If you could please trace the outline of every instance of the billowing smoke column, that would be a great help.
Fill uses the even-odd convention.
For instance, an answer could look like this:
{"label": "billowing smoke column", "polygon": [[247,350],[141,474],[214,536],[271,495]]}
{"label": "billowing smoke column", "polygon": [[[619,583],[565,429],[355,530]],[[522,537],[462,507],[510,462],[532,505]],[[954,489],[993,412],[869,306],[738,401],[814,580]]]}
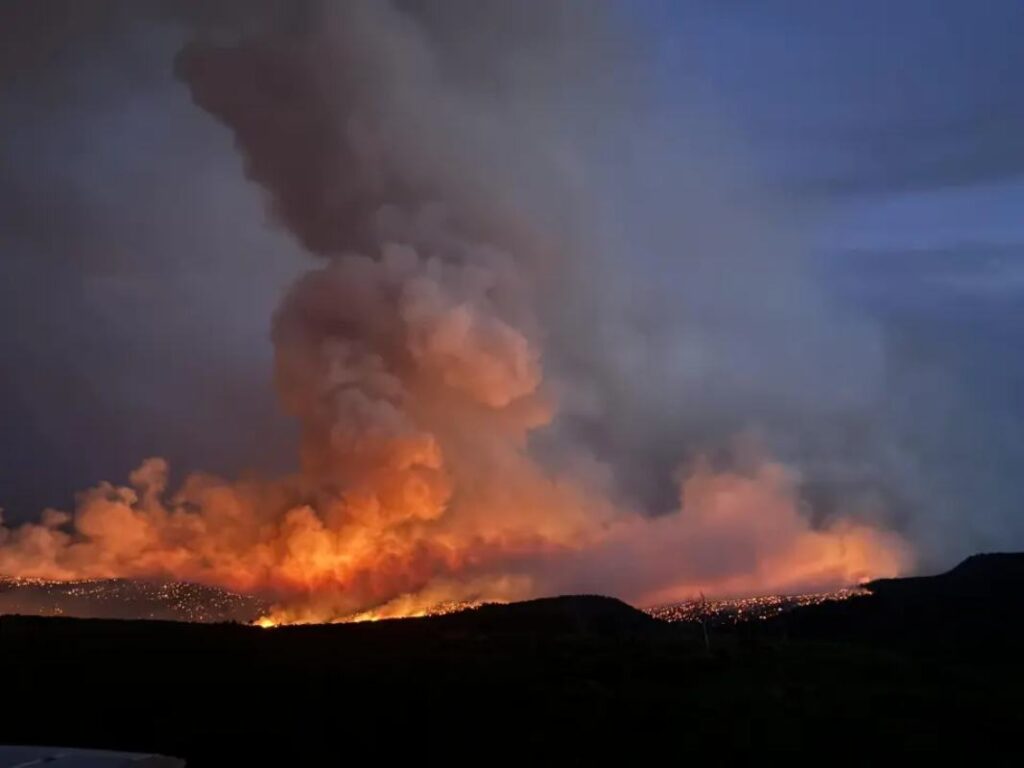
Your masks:
{"label": "billowing smoke column", "polygon": [[[603,591],[641,603],[683,598],[698,592],[765,591],[836,585],[902,570],[909,554],[899,537],[845,516],[813,522],[800,497],[798,473],[755,449],[742,466],[721,469],[691,450],[678,480],[680,502],[673,512],[652,517],[621,489],[617,469],[558,423],[565,402],[575,400],[574,381],[545,355],[558,311],[586,305],[560,296],[578,291],[584,238],[574,238],[573,197],[535,181],[569,174],[546,117],[562,97],[558,77],[536,78],[553,53],[527,50],[489,72],[519,86],[497,100],[486,89],[488,74],[456,66],[466,51],[446,51],[432,15],[420,7],[357,2],[329,6],[280,29],[188,44],[175,65],[196,103],[231,129],[250,178],[266,190],[272,214],[320,262],[286,294],[273,321],[277,386],[282,406],[301,426],[301,455],[294,475],[233,481],[195,474],[172,490],[165,461],[149,459],[132,476],[128,488],[102,484],[80,495],[74,515],[48,510],[40,522],[0,531],[0,574],[54,578],[101,576],[174,577],[268,594],[278,601],[274,621],[330,620],[369,610],[382,615],[409,613],[443,600],[508,599],[568,590]],[[548,20],[587,26],[584,16],[552,14]]]}

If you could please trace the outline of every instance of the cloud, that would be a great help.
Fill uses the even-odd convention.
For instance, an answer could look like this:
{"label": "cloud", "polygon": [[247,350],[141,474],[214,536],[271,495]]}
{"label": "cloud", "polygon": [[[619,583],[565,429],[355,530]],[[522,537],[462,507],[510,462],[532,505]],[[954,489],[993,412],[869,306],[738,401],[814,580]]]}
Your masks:
{"label": "cloud", "polygon": [[1024,58],[1015,36],[1024,19],[1024,9],[1013,0],[994,0],[981,6],[948,0],[912,0],[895,5],[879,0],[858,3],[854,6],[798,1],[782,9],[755,4],[691,3],[672,10],[689,22],[676,36],[685,50],[694,49],[688,65],[711,83],[711,98],[725,104],[739,116],[743,135],[759,149],[760,163],[786,192],[814,198],[880,194],[997,182],[1020,177],[1024,171],[1024,99],[1017,85],[1024,71]]}
{"label": "cloud", "polygon": [[[189,32],[160,4],[7,3],[0,13],[4,71],[0,110],[6,129],[0,156],[0,350],[9,373],[0,384],[4,439],[0,440],[0,492],[10,520],[33,514],[42,506],[67,503],[73,491],[101,476],[121,476],[143,456],[160,452],[183,469],[198,466],[234,472],[246,466],[279,466],[295,438],[274,407],[268,319],[284,285],[303,263],[294,246],[268,223],[259,194],[245,181],[227,135],[195,111],[172,71],[173,58]],[[194,418],[207,425],[201,432],[193,426]]]}

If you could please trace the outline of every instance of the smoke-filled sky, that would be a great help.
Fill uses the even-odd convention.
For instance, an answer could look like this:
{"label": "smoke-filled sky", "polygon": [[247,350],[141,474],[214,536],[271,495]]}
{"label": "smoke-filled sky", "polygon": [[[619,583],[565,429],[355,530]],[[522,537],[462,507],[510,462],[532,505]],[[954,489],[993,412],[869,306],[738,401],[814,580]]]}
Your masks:
{"label": "smoke-filled sky", "polygon": [[972,551],[1024,548],[1024,363],[1018,353],[1024,321],[1024,57],[1024,6],[1015,0],[871,2],[411,2],[14,2],[0,8],[0,409],[0,573],[174,575],[281,594],[287,616],[306,616],[311,592],[329,592],[329,616],[415,596],[500,597],[567,589],[609,592],[651,601],[706,588],[723,592],[817,585],[836,578],[941,567]]}

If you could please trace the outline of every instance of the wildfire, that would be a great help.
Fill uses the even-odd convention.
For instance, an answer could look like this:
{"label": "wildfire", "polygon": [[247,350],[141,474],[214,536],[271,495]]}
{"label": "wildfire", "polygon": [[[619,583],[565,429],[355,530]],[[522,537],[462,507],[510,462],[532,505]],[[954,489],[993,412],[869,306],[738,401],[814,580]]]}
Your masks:
{"label": "wildfire", "polygon": [[[902,571],[911,555],[899,536],[849,516],[811,524],[799,495],[799,471],[764,455],[740,468],[713,470],[707,461],[678,477],[679,506],[669,514],[654,516],[627,498],[614,467],[561,423],[560,398],[572,384],[558,365],[548,366],[553,300],[588,269],[584,245],[546,234],[547,217],[534,221],[504,193],[518,175],[492,159],[462,156],[473,148],[506,146],[489,135],[465,139],[462,130],[501,131],[533,111],[487,113],[427,127],[426,93],[435,94],[443,114],[474,102],[433,66],[424,41],[405,41],[417,55],[391,57],[416,24],[391,18],[400,11],[383,4],[328,4],[345,22],[327,26],[340,39],[277,42],[254,39],[221,46],[196,42],[182,50],[175,67],[197,104],[231,129],[250,178],[265,188],[274,214],[318,263],[292,286],[273,317],[274,376],[282,408],[297,422],[302,442],[293,473],[280,477],[232,480],[196,473],[174,486],[164,460],[148,459],[120,486],[104,482],[80,494],[73,513],[46,510],[37,522],[0,530],[0,575],[54,579],[145,577],[189,581],[264,596],[276,606],[258,626],[321,621],[366,621],[428,614],[434,607],[578,591],[611,593],[635,603],[667,602],[681,595],[828,588]],[[584,266],[562,270],[563,250]],[[635,367],[632,379],[652,375]]]}
{"label": "wildfire", "polygon": [[680,510],[655,518],[616,504],[609,489],[590,472],[552,472],[528,451],[529,434],[548,426],[555,412],[541,389],[538,343],[507,323],[488,295],[508,266],[441,265],[407,248],[386,250],[380,260],[349,256],[302,278],[277,314],[277,375],[283,401],[303,427],[300,472],[280,479],[232,481],[194,474],[172,493],[164,460],[149,460],[132,474],[130,486],[100,485],[80,495],[74,515],[48,510],[40,522],[0,531],[0,575],[49,578],[152,577],[196,582],[267,595],[279,605],[266,621],[272,624],[414,616],[444,602],[518,599],[552,592],[603,591],[640,603],[666,602],[699,589],[709,594],[833,587],[900,572],[908,562],[908,550],[896,535],[846,519],[813,528],[800,508],[797,472],[766,458],[746,473],[713,471],[706,462],[680,478]]}
{"label": "wildfire", "polygon": [[271,628],[287,624],[306,623],[352,623],[375,622],[388,619],[404,619],[446,615],[476,608],[485,603],[481,601],[445,601],[414,609],[410,604],[388,605],[335,618],[312,618],[302,621],[298,621],[286,612],[272,612],[257,619],[253,624],[263,628]]}
{"label": "wildfire", "polygon": [[[480,403],[475,394],[446,390],[440,403],[426,395],[438,382],[410,374],[397,392],[377,390],[400,383],[381,369],[383,358],[355,356],[350,346],[328,335],[309,347],[312,359],[285,344],[283,374],[290,397],[303,404],[306,468],[301,474],[272,481],[231,482],[205,475],[188,477],[180,488],[170,493],[165,462],[148,460],[123,488],[104,484],[82,494],[74,515],[48,511],[40,522],[0,531],[0,575],[62,579],[117,577],[172,578],[269,596],[277,605],[261,624],[375,620],[427,614],[436,604],[520,599],[543,594],[583,591],[612,593],[636,604],[665,603],[702,591],[708,595],[826,589],[903,571],[910,553],[897,535],[846,519],[813,528],[801,510],[796,472],[766,459],[753,473],[717,472],[704,463],[680,479],[680,510],[654,519],[613,505],[602,489],[580,476],[552,476],[525,449],[525,435],[542,422],[511,419],[525,405],[516,399],[501,409]],[[316,274],[315,285],[347,286],[352,263]],[[396,269],[388,260],[356,263],[362,277]],[[307,305],[303,290],[301,302],[285,304],[283,319]],[[464,363],[478,353],[471,344]]]}

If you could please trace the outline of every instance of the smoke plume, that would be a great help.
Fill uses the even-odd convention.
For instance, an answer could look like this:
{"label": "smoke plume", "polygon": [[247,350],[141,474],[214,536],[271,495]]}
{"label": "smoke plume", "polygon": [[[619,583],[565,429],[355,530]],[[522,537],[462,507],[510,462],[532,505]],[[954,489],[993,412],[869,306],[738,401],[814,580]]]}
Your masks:
{"label": "smoke plume", "polygon": [[[799,464],[809,451],[805,424],[846,414],[870,397],[873,346],[870,329],[827,313],[803,271],[795,243],[756,213],[714,127],[695,114],[668,126],[642,119],[649,97],[632,47],[595,3],[395,2],[278,6],[245,24],[172,13],[191,32],[173,67],[197,106],[230,131],[249,179],[263,190],[270,216],[310,254],[310,268],[287,292],[273,317],[274,377],[281,408],[300,428],[299,458],[292,473],[232,480],[196,473],[173,485],[164,459],[147,459],[124,487],[103,483],[79,495],[73,515],[49,509],[38,522],[0,529],[0,574],[54,578],[123,576],[185,579],[268,595],[277,601],[276,621],[328,620],[365,612],[399,616],[445,600],[509,599],[574,590],[601,591],[644,603],[695,595],[826,587],[899,572],[910,566],[910,551],[898,534],[879,527],[884,511],[856,496],[827,511],[810,506]],[[691,148],[668,143],[678,127],[690,131]],[[625,194],[649,179],[645,195]]]}

